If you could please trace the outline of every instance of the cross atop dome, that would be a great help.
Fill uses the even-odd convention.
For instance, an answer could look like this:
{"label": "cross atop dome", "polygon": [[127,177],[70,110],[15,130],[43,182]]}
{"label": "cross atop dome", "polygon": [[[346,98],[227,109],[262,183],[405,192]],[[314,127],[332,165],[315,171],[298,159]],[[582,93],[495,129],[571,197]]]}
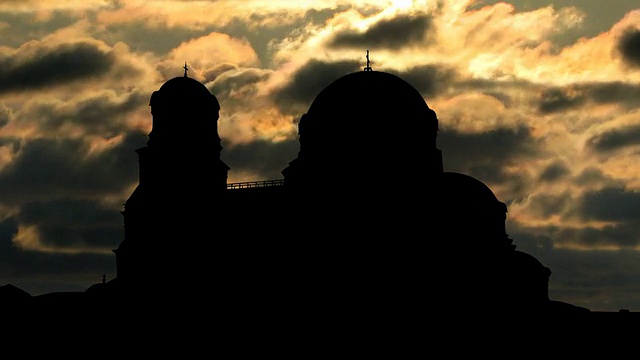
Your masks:
{"label": "cross atop dome", "polygon": [[184,67],[183,65],[184,73],[184,77],[187,77],[187,73],[188,69],[186,61]]}
{"label": "cross atop dome", "polygon": [[369,52],[369,50],[367,50],[366,53],[367,66],[364,69],[364,71],[372,71],[372,69],[370,65]]}

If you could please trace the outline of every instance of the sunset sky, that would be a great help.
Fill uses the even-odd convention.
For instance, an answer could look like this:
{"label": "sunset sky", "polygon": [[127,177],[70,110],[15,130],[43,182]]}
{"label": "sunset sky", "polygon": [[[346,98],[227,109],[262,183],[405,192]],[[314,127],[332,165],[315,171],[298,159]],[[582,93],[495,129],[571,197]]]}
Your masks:
{"label": "sunset sky", "polygon": [[531,254],[551,270],[549,298],[599,311],[640,310],[640,4],[634,0],[483,1],[461,0],[317,0],[0,0],[0,285],[13,284],[35,295],[56,291],[85,291],[91,284],[116,277],[115,250],[124,237],[122,206],[138,183],[137,148],[145,146],[151,126],[150,95],[169,79],[183,75],[185,61],[191,77],[203,82],[220,101],[219,133],[222,139],[222,160],[230,166],[229,182],[282,179],[282,171],[298,153],[297,122],[319,92],[334,79],[366,67],[365,53],[369,49],[372,69],[397,74],[420,91],[441,122],[437,145],[443,151],[444,170],[468,174],[487,184],[508,208],[506,229],[518,249]]}

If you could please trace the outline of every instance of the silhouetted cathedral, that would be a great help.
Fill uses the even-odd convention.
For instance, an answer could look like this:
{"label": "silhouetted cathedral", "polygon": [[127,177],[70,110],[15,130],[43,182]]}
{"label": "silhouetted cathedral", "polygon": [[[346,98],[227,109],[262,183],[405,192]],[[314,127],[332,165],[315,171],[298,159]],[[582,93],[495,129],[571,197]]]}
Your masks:
{"label": "silhouetted cathedral", "polygon": [[548,299],[548,284],[551,271],[532,256],[516,249],[505,230],[507,208],[484,183],[470,176],[444,170],[441,150],[437,148],[438,117],[412,85],[394,74],[372,70],[368,63],[366,69],[339,77],[319,93],[298,123],[299,153],[282,171],[283,179],[241,184],[227,184],[229,168],[221,159],[222,148],[218,130],[220,103],[203,84],[185,75],[171,79],[151,95],[150,103],[153,125],[146,146],[136,150],[139,161],[139,184],[124,205],[124,238],[116,250],[117,278],[91,287],[85,293],[85,300],[109,299],[108,305],[119,309],[161,304],[163,309],[215,309],[236,323],[323,324],[337,328],[354,326],[371,330],[428,317],[431,324],[502,318],[571,320],[598,319],[587,309]]}
{"label": "silhouetted cathedral", "polygon": [[529,312],[548,311],[553,304],[546,291],[551,272],[533,257],[517,250],[505,231],[506,208],[482,182],[467,175],[443,171],[442,152],[437,148],[438,118],[416,89],[396,75],[367,69],[337,79],[319,93],[298,124],[299,153],[282,172],[282,181],[257,183],[252,186],[227,186],[228,166],[219,159],[222,149],[217,129],[219,103],[203,84],[185,75],[171,79],[150,97],[153,127],[146,147],[139,149],[140,183],[124,206],[125,238],[116,252],[119,286],[141,297],[175,285],[185,290],[171,296],[192,297],[190,290],[214,286],[230,297],[229,304],[260,302],[274,307],[292,296],[301,300],[287,306],[317,306],[326,315],[346,312],[361,319],[385,306],[429,304],[430,307],[455,309],[459,313],[508,311]]}

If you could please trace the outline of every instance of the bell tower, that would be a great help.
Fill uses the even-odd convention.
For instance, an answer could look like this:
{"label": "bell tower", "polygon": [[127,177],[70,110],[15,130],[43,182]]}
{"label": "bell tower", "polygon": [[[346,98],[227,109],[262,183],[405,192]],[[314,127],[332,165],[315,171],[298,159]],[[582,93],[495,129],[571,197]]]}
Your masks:
{"label": "bell tower", "polygon": [[137,287],[141,284],[156,285],[173,279],[183,283],[189,278],[197,278],[204,263],[201,249],[210,231],[208,225],[215,210],[216,205],[226,189],[227,176],[229,168],[220,158],[222,148],[217,126],[220,107],[218,100],[202,83],[187,76],[188,67],[185,63],[183,76],[170,79],[151,95],[150,103],[152,118],[152,129],[148,136],[147,146],[137,149],[139,168],[139,184],[126,202],[124,212],[125,238],[115,252],[119,282]]}

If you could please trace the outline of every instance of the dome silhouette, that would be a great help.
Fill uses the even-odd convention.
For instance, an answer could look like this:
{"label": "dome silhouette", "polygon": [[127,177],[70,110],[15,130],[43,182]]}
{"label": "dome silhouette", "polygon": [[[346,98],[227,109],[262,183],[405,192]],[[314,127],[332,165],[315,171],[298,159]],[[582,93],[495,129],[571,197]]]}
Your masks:
{"label": "dome silhouette", "polygon": [[207,106],[219,110],[220,106],[216,97],[209,91],[205,85],[198,81],[186,76],[172,78],[165,82],[157,91],[153,93],[149,105],[153,107],[162,103],[169,102],[173,104],[182,104],[191,106],[196,105],[201,101],[207,104]]}
{"label": "dome silhouette", "polygon": [[504,251],[510,251],[515,248],[506,234],[505,223],[507,211],[507,205],[500,201],[489,187],[481,181],[471,176],[455,172],[443,172],[436,183],[437,189],[435,193],[434,211],[436,215],[436,224],[445,229],[460,243],[465,244],[464,248],[470,254],[477,252],[500,254]]}
{"label": "dome silhouette", "polygon": [[151,146],[172,149],[178,148],[187,149],[196,146],[212,146],[219,147],[220,140],[217,128],[217,123],[219,116],[220,105],[217,98],[209,91],[205,85],[194,79],[190,78],[186,76],[172,78],[163,84],[158,90],[153,92],[149,104],[153,118],[153,125],[148,144]]}
{"label": "dome silhouette", "polygon": [[464,208],[483,209],[506,213],[507,209],[506,205],[498,199],[492,190],[485,184],[481,181],[469,175],[455,172],[444,172],[442,175],[441,190],[438,194],[450,200],[449,203],[458,211],[464,211]]}
{"label": "dome silhouette", "polygon": [[291,184],[299,175],[325,182],[326,177],[338,173],[344,178],[354,179],[366,177],[373,180],[369,184],[388,183],[397,177],[409,177],[426,172],[418,163],[430,167],[426,170],[429,174],[441,172],[441,152],[436,148],[438,121],[436,114],[428,105],[417,89],[396,75],[387,72],[373,71],[361,71],[345,75],[332,82],[318,94],[298,124],[300,147],[299,157],[282,173]]}
{"label": "dome silhouette", "polygon": [[[310,106],[307,114],[314,115],[335,115],[338,108],[340,113],[353,112],[368,114],[375,114],[380,111],[387,112],[395,112],[412,113],[418,116],[424,115],[423,122],[432,116],[432,112],[422,96],[414,87],[405,80],[391,73],[378,71],[359,71],[342,76],[331,83],[318,94]],[[364,118],[360,116],[353,119],[356,121]]]}
{"label": "dome silhouette", "polygon": [[390,137],[399,134],[401,138],[420,136],[424,140],[425,133],[435,134],[438,127],[438,121],[435,113],[428,105],[420,93],[408,82],[391,73],[375,71],[361,71],[344,75],[331,83],[317,95],[305,115],[304,124],[301,120],[301,133],[306,131],[305,127],[312,128],[315,134],[331,134],[332,139],[343,137],[347,139],[354,137],[362,138],[368,136],[381,136],[384,141],[394,140]]}

